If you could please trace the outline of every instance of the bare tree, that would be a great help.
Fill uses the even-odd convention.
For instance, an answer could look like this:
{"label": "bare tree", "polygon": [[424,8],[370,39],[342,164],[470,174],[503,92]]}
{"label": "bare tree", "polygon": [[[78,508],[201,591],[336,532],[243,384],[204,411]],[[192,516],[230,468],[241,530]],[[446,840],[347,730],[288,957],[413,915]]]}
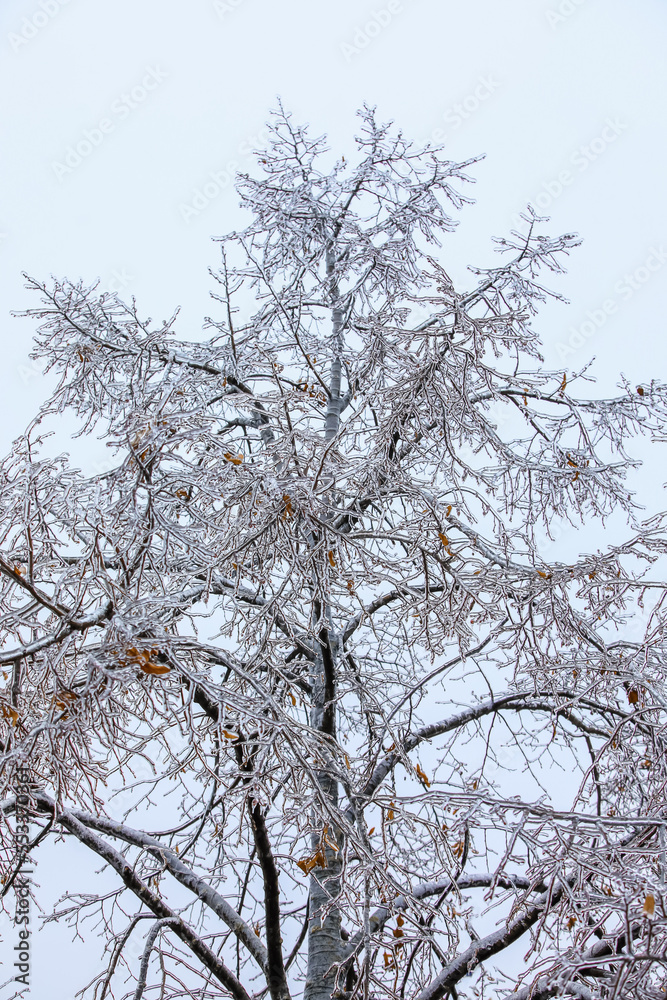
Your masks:
{"label": "bare tree", "polygon": [[[110,997],[362,998],[663,997],[666,947],[664,585],[650,570],[665,551],[665,517],[643,521],[625,479],[635,463],[625,450],[631,436],[665,437],[667,387],[622,383],[615,398],[586,398],[586,374],[542,371],[534,315],[547,296],[540,272],[558,272],[576,237],[546,238],[530,213],[528,233],[497,241],[505,259],[495,268],[471,268],[470,288],[456,292],[438,238],[452,230],[471,162],[450,163],[436,150],[417,151],[364,108],[356,164],[337,161],[281,110],[275,113],[261,179],[241,175],[237,186],[251,224],[224,239],[210,339],[175,340],[176,317],[156,325],[113,296],[70,282],[29,283],[41,296],[36,352],[60,376],[56,390],[3,464],[1,545],[3,865],[6,904],[21,861],[48,838],[72,838],[117,874],[116,890],[101,896],[90,884],[74,888],[50,916],[103,939],[105,968],[80,994],[100,1000]],[[102,473],[86,476],[49,452],[39,436],[65,411],[106,438],[115,458]],[[626,538],[567,562],[553,539],[555,526],[602,525],[609,516]],[[15,773],[29,768],[33,841],[15,852]]]}

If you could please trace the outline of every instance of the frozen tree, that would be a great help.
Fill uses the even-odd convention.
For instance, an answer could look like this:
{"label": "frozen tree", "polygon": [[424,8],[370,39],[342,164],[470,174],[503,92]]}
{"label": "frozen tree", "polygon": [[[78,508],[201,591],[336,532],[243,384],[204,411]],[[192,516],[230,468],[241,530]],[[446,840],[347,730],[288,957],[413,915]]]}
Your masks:
{"label": "frozen tree", "polygon": [[[223,239],[209,339],[175,339],[177,317],[155,324],[115,297],[77,283],[28,281],[40,296],[35,353],[58,378],[53,394],[2,465],[0,558],[3,894],[9,908],[19,864],[64,839],[114,877],[111,892],[83,880],[46,916],[72,925],[104,954],[98,977],[81,988],[83,998],[336,998],[662,998],[666,949],[664,585],[657,577],[666,542],[664,516],[643,520],[626,476],[637,463],[626,450],[633,435],[660,441],[666,430],[667,386],[621,384],[614,398],[591,398],[586,372],[544,371],[534,324],[545,272],[559,273],[576,237],[545,238],[536,215],[526,214],[527,232],[498,241],[498,267],[468,269],[467,286],[457,292],[441,239],[453,229],[471,166],[414,147],[364,109],[354,163],[338,160],[279,108],[256,177],[240,175],[237,187],[250,224]],[[84,434],[106,438],[112,459],[93,475],[81,473],[43,441],[66,412]],[[15,776],[28,768],[32,841],[17,852]],[[608,547],[566,558],[575,541],[609,523]]]}

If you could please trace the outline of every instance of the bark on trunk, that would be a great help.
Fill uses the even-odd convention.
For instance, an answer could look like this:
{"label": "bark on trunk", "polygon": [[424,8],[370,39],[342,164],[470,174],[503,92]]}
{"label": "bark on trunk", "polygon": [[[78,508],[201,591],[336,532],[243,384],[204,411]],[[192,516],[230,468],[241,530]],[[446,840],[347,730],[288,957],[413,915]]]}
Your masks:
{"label": "bark on trunk", "polygon": [[[311,844],[314,855],[319,854],[326,867],[317,866],[311,874],[309,892],[308,968],[303,1000],[329,1000],[335,988],[336,972],[335,964],[342,960],[341,918],[339,909],[335,902],[339,894],[341,864],[339,831],[325,826],[313,832]],[[320,731],[327,731],[328,735],[335,736],[335,716],[332,707],[325,704],[331,693],[325,657],[318,655],[314,661],[311,676],[313,695],[310,723]],[[317,777],[320,793],[332,807],[338,804],[337,782],[325,771],[319,771]],[[315,823],[320,824],[319,815]]]}
{"label": "bark on trunk", "polygon": [[[313,819],[312,851],[325,865],[315,867],[311,873],[309,891],[308,968],[303,1000],[329,1000],[336,987],[337,964],[343,960],[340,911],[336,902],[340,890],[341,854],[340,831],[321,821],[321,813],[316,808]],[[313,617],[320,643],[320,652],[312,663],[311,674],[312,699],[311,706],[311,724],[316,730],[336,739],[336,659],[338,644],[330,629],[330,615],[328,607],[315,598],[313,605]],[[330,376],[329,398],[325,419],[324,434],[325,442],[331,441],[338,432],[340,424],[343,337],[343,312],[340,307],[336,270],[335,244],[327,249],[326,266],[332,305],[332,333],[334,353]],[[338,783],[325,769],[316,775],[319,793],[332,808],[338,805]]]}
{"label": "bark on trunk", "polygon": [[341,402],[342,357],[343,339],[343,312],[339,303],[339,293],[335,270],[335,251],[332,246],[327,252],[326,259],[327,276],[329,280],[329,289],[333,305],[332,312],[332,336],[334,347],[334,355],[330,377],[330,394],[325,419],[325,441],[328,442],[334,438],[338,432],[340,422]]}

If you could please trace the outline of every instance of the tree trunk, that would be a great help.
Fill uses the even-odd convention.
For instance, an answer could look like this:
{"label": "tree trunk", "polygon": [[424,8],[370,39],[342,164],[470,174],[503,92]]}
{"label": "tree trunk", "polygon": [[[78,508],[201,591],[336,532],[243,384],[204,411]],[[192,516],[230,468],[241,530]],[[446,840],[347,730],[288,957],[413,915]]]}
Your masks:
{"label": "tree trunk", "polygon": [[[315,805],[313,812],[313,830],[311,847],[319,862],[311,873],[309,891],[308,969],[303,1000],[328,1000],[334,991],[336,972],[334,965],[342,959],[342,950],[340,910],[335,902],[340,890],[340,832],[324,822],[320,829],[322,810]],[[332,689],[334,661],[327,631],[321,630],[327,647],[314,661],[311,673],[312,694],[311,725],[320,732],[335,736],[335,708],[332,702]],[[319,794],[332,809],[338,805],[337,780],[327,770],[319,770],[316,776]]]}

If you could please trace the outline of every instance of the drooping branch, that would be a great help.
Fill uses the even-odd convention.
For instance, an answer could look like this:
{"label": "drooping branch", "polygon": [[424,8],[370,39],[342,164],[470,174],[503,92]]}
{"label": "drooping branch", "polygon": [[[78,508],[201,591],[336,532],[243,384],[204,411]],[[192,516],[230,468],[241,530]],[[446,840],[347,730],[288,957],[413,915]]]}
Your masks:
{"label": "drooping branch", "polygon": [[[264,972],[267,968],[267,951],[252,929],[221,895],[187,865],[183,863],[175,852],[144,832],[132,829],[124,824],[77,809],[69,809],[66,813],[87,828],[114,837],[145,851],[162,864],[178,882],[186,887],[212,910],[240,940]],[[47,799],[38,798],[38,804],[48,805]]]}
{"label": "drooping branch", "polygon": [[549,910],[556,906],[562,898],[565,888],[561,882],[547,891],[520,916],[512,920],[508,925],[472,942],[468,948],[458,954],[454,960],[448,963],[438,975],[418,994],[418,1000],[439,1000],[452,990],[465,975],[488,958],[502,951],[524,934]]}
{"label": "drooping branch", "polygon": [[94,834],[67,809],[57,809],[54,803],[43,793],[38,793],[35,797],[38,804],[43,811],[56,814],[56,821],[83,844],[104,860],[120,877],[126,887],[161,920],[169,920],[174,932],[231,995],[237,1000],[250,1000],[250,996],[240,982],[212,950],[190,926],[145,885],[128,864],[126,859],[113,848]]}
{"label": "drooping branch", "polygon": [[[446,878],[432,882],[425,882],[415,887],[409,895],[398,895],[391,903],[377,908],[370,917],[370,933],[375,934],[381,931],[389,919],[395,914],[407,909],[413,901],[420,901],[435,895],[439,896],[453,889],[464,890],[475,888],[487,888],[495,884],[506,889],[536,890],[531,881],[525,876],[487,873],[476,873],[472,874],[462,874],[453,879]],[[364,933],[362,928],[352,936],[345,946],[345,957],[349,959],[363,943]]]}

